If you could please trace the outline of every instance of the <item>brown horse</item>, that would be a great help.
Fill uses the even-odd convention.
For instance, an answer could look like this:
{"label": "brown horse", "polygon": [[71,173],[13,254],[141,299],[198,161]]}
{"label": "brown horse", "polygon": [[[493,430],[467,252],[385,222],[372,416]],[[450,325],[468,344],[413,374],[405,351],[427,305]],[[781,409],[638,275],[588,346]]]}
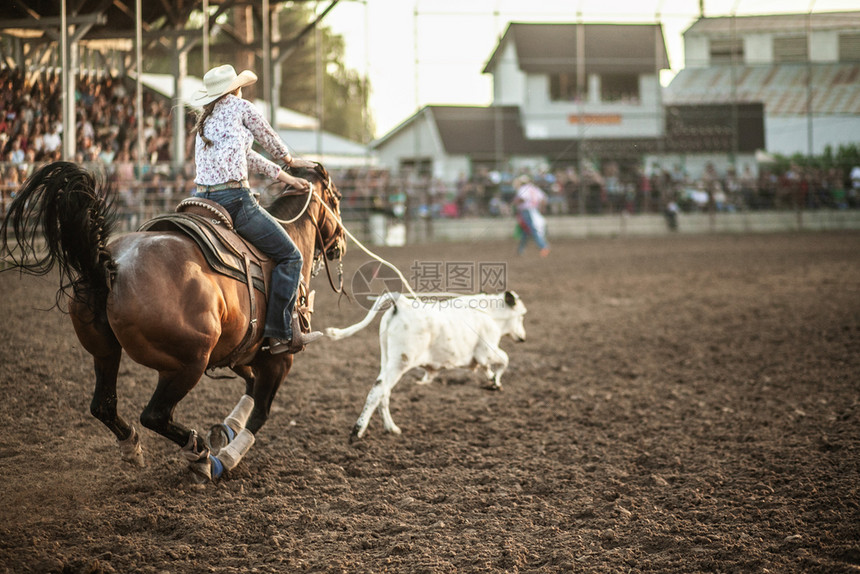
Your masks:
{"label": "brown horse", "polygon": [[[260,339],[234,363],[233,370],[246,381],[245,394],[225,422],[231,443],[214,454],[197,432],[173,420],[175,407],[199,381],[208,367],[223,364],[242,341],[251,322],[249,287],[234,278],[212,272],[196,243],[178,230],[129,233],[111,240],[113,214],[110,189],[79,165],[58,161],[38,169],[17,192],[0,230],[3,246],[8,248],[7,235],[11,230],[19,248],[11,248],[13,268],[43,276],[57,266],[62,277],[56,303],[68,297],[70,317],[82,346],[93,356],[96,382],[90,411],[116,435],[123,459],[143,466],[142,450],[136,429],[117,413],[117,380],[123,349],[131,359],[158,372],[157,388],[140,416],[141,424],[178,444],[198,480],[213,479],[235,466],[254,442],[254,436],[267,420],[274,395],[289,373],[294,357],[289,354],[270,355]],[[338,258],[346,247],[339,209],[340,196],[324,167],[297,173],[311,183],[311,193],[288,193],[275,200],[268,210],[282,221],[304,257],[303,280],[307,286],[315,257]],[[38,251],[40,231],[48,251]]]}

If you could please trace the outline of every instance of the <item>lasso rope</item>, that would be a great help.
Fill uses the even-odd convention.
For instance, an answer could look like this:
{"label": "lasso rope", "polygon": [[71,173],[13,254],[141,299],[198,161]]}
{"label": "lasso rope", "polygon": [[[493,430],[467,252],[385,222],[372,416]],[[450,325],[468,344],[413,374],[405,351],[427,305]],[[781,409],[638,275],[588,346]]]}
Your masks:
{"label": "lasso rope", "polygon": [[[394,265],[370,250],[349,231],[338,214],[336,214],[318,194],[315,189],[307,193],[307,199],[303,207],[296,216],[289,220],[276,219],[283,224],[289,224],[294,222],[300,218],[308,209],[312,196],[317,196],[320,200],[321,205],[327,210],[329,214],[337,220],[346,235],[363,251],[370,257],[394,271],[411,296],[415,299],[422,299],[413,290],[399,269]],[[438,296],[440,294],[430,294]]]}
{"label": "lasso rope", "polygon": [[340,224],[346,235],[363,251],[372,258],[394,271],[401,280],[412,297],[419,300],[420,298],[409,285],[404,276],[396,266],[382,258],[367,248],[347,229],[342,220],[325,202],[321,201],[321,203],[325,208]]}
{"label": "lasso rope", "polygon": [[[296,221],[305,213],[309,206],[312,195],[317,195],[315,189],[307,194],[307,199],[304,205],[301,209],[296,216],[289,220],[283,220],[275,218],[278,222],[284,225],[293,223]],[[326,205],[324,201],[320,197],[320,202],[324,205]]]}

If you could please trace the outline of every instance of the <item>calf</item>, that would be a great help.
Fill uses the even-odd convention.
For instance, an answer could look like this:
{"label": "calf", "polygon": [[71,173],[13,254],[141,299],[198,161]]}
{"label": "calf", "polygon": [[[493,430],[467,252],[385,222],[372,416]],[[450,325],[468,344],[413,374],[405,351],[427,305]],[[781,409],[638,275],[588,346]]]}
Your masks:
{"label": "calf", "polygon": [[450,368],[483,368],[494,389],[501,389],[500,378],[508,364],[508,356],[499,346],[501,336],[508,335],[517,341],[524,341],[526,337],[523,321],[526,308],[516,293],[508,291],[502,294],[465,296],[435,301],[424,301],[412,299],[397,293],[387,293],[378,299],[362,321],[344,329],[326,329],[326,335],[336,340],[351,336],[370,324],[378,312],[387,304],[391,304],[381,319],[379,332],[381,355],[381,369],[375,384],[368,394],[365,405],[352,431],[350,440],[361,438],[365,433],[374,409],[378,408],[386,430],[397,434],[401,432],[392,419],[389,409],[390,392],[405,373],[418,366],[425,370],[425,375],[421,382],[429,382],[438,370]]}

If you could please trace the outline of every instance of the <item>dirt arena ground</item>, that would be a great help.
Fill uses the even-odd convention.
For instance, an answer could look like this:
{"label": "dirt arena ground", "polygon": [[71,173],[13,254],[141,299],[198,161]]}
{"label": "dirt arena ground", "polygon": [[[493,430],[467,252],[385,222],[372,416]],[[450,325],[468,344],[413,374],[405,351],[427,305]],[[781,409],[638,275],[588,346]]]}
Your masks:
{"label": "dirt arena ground", "polygon": [[[0,274],[3,319],[0,325],[0,422],[0,573],[555,572],[858,572],[860,557],[860,233],[569,240],[556,242],[550,258],[515,257],[513,242],[435,245],[379,250],[408,274],[416,262],[506,262],[506,281],[527,303],[527,343],[503,342],[512,360],[500,393],[487,391],[477,375],[455,371],[428,385],[414,385],[410,375],[394,391],[390,407],[403,436],[387,435],[375,415],[366,438],[350,446],[348,436],[378,370],[377,323],[351,340],[318,342],[297,358],[291,377],[276,399],[272,417],[244,462],[214,485],[191,486],[175,446],[145,429],[142,436],[148,467],[139,470],[120,462],[114,437],[88,413],[93,377],[89,359],[78,345],[67,317],[51,310],[56,281]],[[204,379],[178,409],[177,418],[200,429],[222,419],[243,392],[239,380]],[[120,410],[135,421],[154,387],[155,374],[126,360],[121,371]],[[318,277],[316,327],[349,325],[364,315],[364,308],[333,296]],[[353,248],[345,261],[348,276],[368,259]]]}

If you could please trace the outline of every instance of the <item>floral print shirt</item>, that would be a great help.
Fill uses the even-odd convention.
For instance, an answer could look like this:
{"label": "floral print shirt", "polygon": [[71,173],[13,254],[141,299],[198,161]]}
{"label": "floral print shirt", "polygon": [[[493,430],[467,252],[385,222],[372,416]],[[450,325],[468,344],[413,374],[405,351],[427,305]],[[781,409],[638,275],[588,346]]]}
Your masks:
{"label": "floral print shirt", "polygon": [[267,176],[271,179],[277,179],[280,167],[251,149],[255,139],[273,158],[282,158],[288,151],[287,147],[254,105],[248,100],[229,94],[217,102],[212,112],[205,122],[203,133],[212,143],[208,147],[197,133],[195,143],[196,183],[200,185],[216,185],[231,181],[240,181],[248,178],[249,171]]}

